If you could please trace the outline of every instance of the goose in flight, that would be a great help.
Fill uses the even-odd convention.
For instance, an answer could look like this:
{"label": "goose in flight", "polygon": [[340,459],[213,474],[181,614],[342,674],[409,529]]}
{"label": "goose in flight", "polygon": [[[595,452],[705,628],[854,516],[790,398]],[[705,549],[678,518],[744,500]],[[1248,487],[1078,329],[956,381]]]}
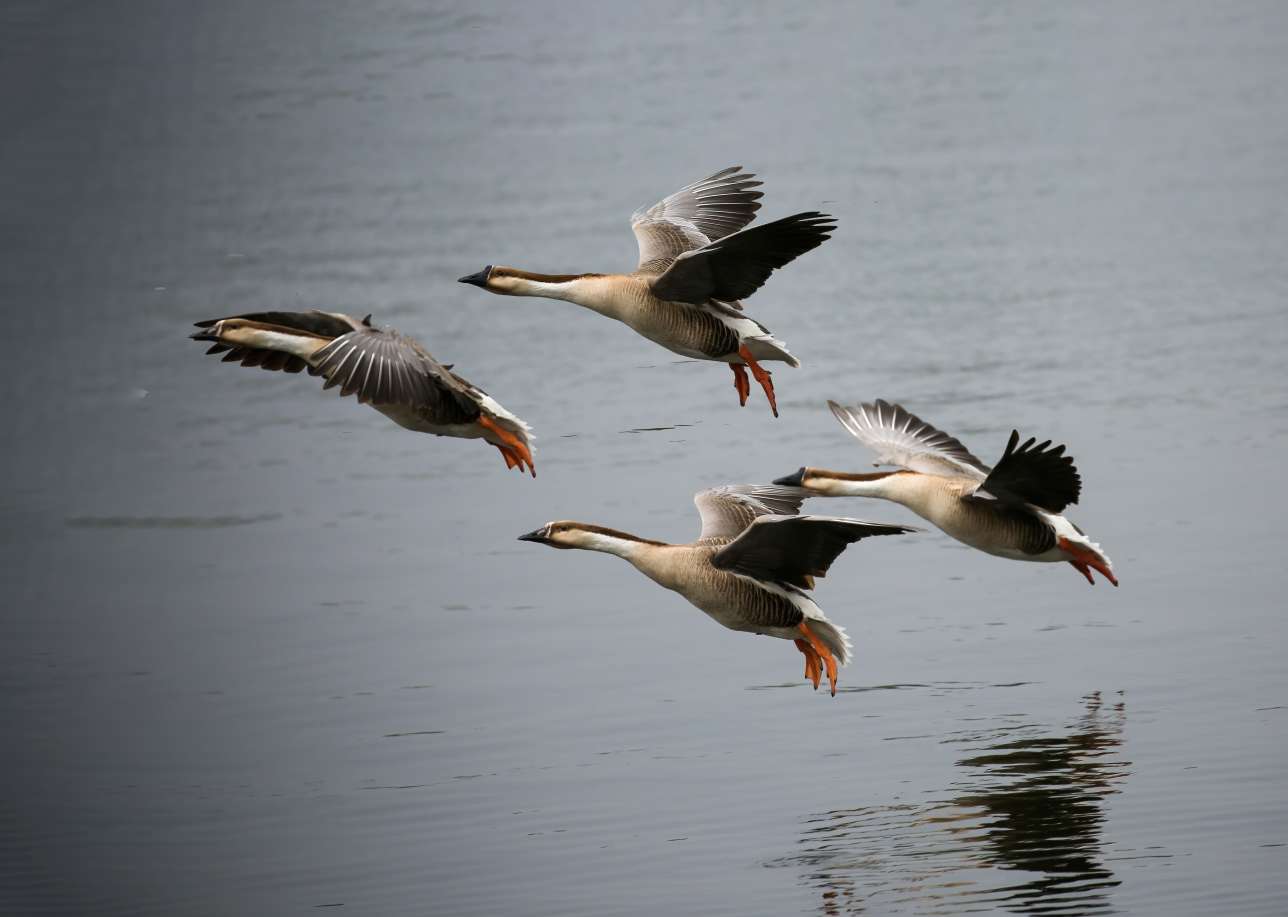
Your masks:
{"label": "goose in flight", "polygon": [[797,515],[806,493],[799,488],[762,485],[731,485],[702,491],[693,498],[703,521],[699,539],[689,544],[666,544],[597,525],[557,520],[519,538],[557,548],[599,551],[623,558],[656,583],[679,594],[726,628],[792,640],[805,658],[805,676],[817,688],[825,667],[832,694],[836,694],[837,668],[848,662],[850,645],[843,629],[829,621],[807,592],[847,545],[869,536],[909,533],[913,528],[841,518]]}
{"label": "goose in flight", "polygon": [[781,485],[801,487],[815,495],[877,497],[900,503],[959,541],[990,554],[1010,559],[1043,562],[1067,561],[1093,584],[1092,568],[1118,587],[1110,560],[1097,545],[1061,513],[1080,498],[1081,479],[1064,445],[1052,447],[1049,440],[1036,445],[1033,437],[1022,443],[1014,430],[1002,456],[992,469],[970,453],[960,441],[923,421],[899,405],[880,400],[848,407],[829,401],[829,407],[847,431],[876,453],[879,464],[895,465],[901,470],[870,473],[849,473],[806,467],[775,482]]}
{"label": "goose in flight", "polygon": [[747,368],[763,389],[775,417],[778,413],[771,375],[760,363],[780,360],[796,368],[800,362],[763,325],[743,314],[741,301],[755,293],[774,271],[823,243],[835,228],[835,218],[817,211],[803,212],[747,229],[760,206],[760,182],[736,165],[687,186],[649,208],[637,211],[630,221],[639,246],[639,264],[631,274],[541,274],[493,264],[459,280],[501,295],[542,297],[569,301],[622,322],[657,344],[688,358],[726,363],[731,367],[741,406],[745,405],[750,389]]}
{"label": "goose in flight", "polygon": [[314,311],[251,313],[195,323],[200,330],[190,336],[195,340],[213,342],[207,354],[224,354],[223,361],[292,373],[307,369],[310,374],[325,377],[324,389],[339,386],[341,396],[353,395],[403,427],[418,432],[462,438],[481,438],[501,451],[508,468],[527,469],[535,478],[530,427],[484,392],[434,359],[419,343],[392,330],[373,327],[368,316],[360,322],[345,314]]}

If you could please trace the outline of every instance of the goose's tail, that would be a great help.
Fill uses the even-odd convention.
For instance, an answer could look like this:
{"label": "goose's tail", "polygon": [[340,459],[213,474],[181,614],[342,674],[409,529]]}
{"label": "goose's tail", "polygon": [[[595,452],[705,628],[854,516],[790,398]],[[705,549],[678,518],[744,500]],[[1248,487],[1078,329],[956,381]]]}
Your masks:
{"label": "goose's tail", "polygon": [[794,368],[798,368],[800,364],[799,360],[789,351],[785,343],[767,333],[747,338],[742,342],[749,350],[754,358],[759,362],[772,361],[782,361]]}
{"label": "goose's tail", "polygon": [[809,628],[830,651],[840,666],[846,665],[851,658],[852,642],[843,628],[824,618],[810,618],[808,622]]}

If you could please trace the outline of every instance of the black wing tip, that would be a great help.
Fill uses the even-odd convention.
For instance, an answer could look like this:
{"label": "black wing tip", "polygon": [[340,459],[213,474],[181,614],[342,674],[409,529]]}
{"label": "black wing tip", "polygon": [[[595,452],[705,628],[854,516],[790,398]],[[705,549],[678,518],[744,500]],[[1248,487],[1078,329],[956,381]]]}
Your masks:
{"label": "black wing tip", "polygon": [[210,319],[208,320],[199,321],[193,323],[195,327],[202,328],[207,328],[211,327],[217,323],[220,319]]}
{"label": "black wing tip", "polygon": [[832,215],[816,211],[808,211],[789,215],[766,225],[776,225],[783,228],[791,227],[802,230],[831,232],[835,229],[839,221]]}

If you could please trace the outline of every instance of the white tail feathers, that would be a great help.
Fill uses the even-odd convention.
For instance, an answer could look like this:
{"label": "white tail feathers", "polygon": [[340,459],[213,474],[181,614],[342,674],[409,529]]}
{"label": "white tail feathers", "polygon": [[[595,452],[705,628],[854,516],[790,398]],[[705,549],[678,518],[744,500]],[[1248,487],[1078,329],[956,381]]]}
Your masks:
{"label": "white tail feathers", "polygon": [[808,622],[809,628],[827,647],[831,652],[839,665],[844,666],[849,662],[852,645],[851,641],[843,628],[823,618],[810,618]]}
{"label": "white tail feathers", "polygon": [[799,360],[789,351],[784,343],[770,335],[766,334],[758,336],[746,338],[743,342],[757,361],[775,360],[784,362],[794,368],[798,368],[800,364]]}

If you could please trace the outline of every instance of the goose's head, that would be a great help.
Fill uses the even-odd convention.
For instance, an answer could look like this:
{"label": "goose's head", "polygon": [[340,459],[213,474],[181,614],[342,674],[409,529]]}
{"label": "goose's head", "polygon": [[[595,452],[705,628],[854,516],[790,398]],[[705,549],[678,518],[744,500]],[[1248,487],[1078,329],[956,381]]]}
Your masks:
{"label": "goose's head", "polygon": [[459,282],[473,285],[490,292],[502,295],[522,295],[530,293],[525,282],[538,275],[531,275],[506,266],[487,265],[481,271],[459,278]]}
{"label": "goose's head", "polygon": [[489,289],[489,280],[494,270],[494,265],[486,265],[482,270],[459,278],[458,282],[473,285],[485,289]]}
{"label": "goose's head", "polygon": [[267,331],[272,330],[280,332],[289,330],[265,325],[265,323],[238,317],[233,317],[213,321],[208,323],[202,322],[199,330],[191,335],[192,340],[208,341],[255,346],[260,343]]}
{"label": "goose's head", "polygon": [[553,521],[532,532],[520,536],[518,540],[535,542],[562,549],[579,549],[597,551],[630,558],[643,546],[659,546],[664,543],[640,538],[625,532],[601,526],[571,521]]}
{"label": "goose's head", "polygon": [[552,521],[538,529],[520,536],[518,540],[535,542],[561,549],[589,548],[593,545],[596,527],[572,521]]}
{"label": "goose's head", "polygon": [[816,493],[825,493],[828,488],[828,483],[834,473],[821,469],[817,469],[803,466],[796,473],[773,480],[773,484],[781,486],[798,487]]}

